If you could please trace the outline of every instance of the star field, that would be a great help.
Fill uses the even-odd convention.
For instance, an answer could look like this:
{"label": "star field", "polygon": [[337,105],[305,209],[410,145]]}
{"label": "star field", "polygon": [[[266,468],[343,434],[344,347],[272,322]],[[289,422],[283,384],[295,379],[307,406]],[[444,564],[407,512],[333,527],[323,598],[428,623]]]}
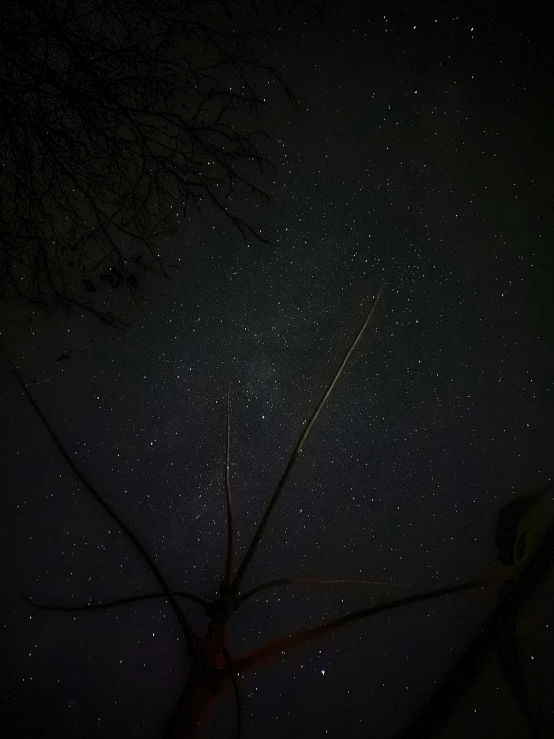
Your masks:
{"label": "star field", "polygon": [[[493,567],[495,514],[518,490],[552,478],[552,166],[552,58],[540,15],[494,3],[367,4],[349,1],[322,4],[322,20],[306,6],[280,19],[262,59],[277,66],[299,99],[298,109],[290,108],[276,84],[268,86],[268,109],[261,122],[273,137],[263,147],[277,169],[259,177],[272,194],[266,207],[245,201],[244,209],[279,244],[247,243],[221,218],[207,212],[183,222],[183,233],[163,246],[182,269],[172,282],[148,286],[153,303],[129,309],[130,330],[121,333],[76,315],[23,334],[2,326],[2,337],[43,410],[85,473],[144,542],[173,586],[214,598],[224,562],[224,482],[226,393],[231,382],[231,486],[237,526],[237,556],[244,552],[303,427],[358,330],[382,282],[388,283],[375,315],[301,455],[245,580],[244,588],[286,576],[375,579],[391,585],[292,586],[265,592],[238,612],[231,624],[229,647],[233,656],[307,625],[395,596],[470,580]],[[0,553],[6,565],[3,594],[4,709],[11,736],[158,737],[187,670],[174,616],[161,600],[78,614],[34,610],[19,598],[20,592],[52,605],[93,602],[153,591],[152,575],[114,525],[73,478],[12,376],[2,368],[1,383],[5,463]],[[413,605],[344,627],[242,679],[244,737],[396,737],[494,605],[494,594],[479,591]],[[525,726],[494,662],[469,696],[447,736],[525,736]],[[552,688],[552,576],[527,634],[525,668],[543,705]],[[229,694],[203,736],[232,736],[234,705]],[[201,609],[186,605],[194,627],[206,626]],[[54,361],[67,351],[71,361]]]}

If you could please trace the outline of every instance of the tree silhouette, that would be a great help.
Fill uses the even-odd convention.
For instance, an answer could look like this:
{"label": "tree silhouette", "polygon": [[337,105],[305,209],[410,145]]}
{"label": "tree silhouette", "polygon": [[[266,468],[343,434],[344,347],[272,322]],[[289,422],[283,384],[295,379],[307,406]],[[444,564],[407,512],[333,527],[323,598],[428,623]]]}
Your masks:
{"label": "tree silhouette", "polygon": [[[418,602],[484,587],[500,588],[497,606],[457,662],[422,708],[415,720],[402,732],[401,739],[421,739],[432,736],[439,730],[478,675],[487,659],[497,650],[506,657],[506,646],[513,637],[514,621],[542,584],[554,558],[554,521],[548,527],[541,521],[541,536],[536,535],[525,507],[515,515],[500,514],[497,526],[497,545],[505,568],[481,578],[385,601],[367,608],[305,628],[267,644],[239,657],[232,657],[226,645],[226,631],[229,620],[245,602],[265,591],[287,585],[343,586],[347,584],[384,585],[368,577],[359,580],[286,578],[269,581],[244,592],[241,588],[244,577],[266,531],[273,511],[281,496],[304,446],[355,348],[361,339],[374,314],[385,285],[378,292],[364,322],[299,437],[244,556],[235,564],[233,547],[235,536],[230,478],[230,387],[227,396],[224,502],[226,513],[226,551],[224,571],[219,586],[219,596],[210,602],[187,591],[172,589],[155,560],[135,534],[80,470],[30,392],[22,376],[7,354],[8,361],[19,383],[74,475],[129,539],[157,580],[160,591],[112,601],[83,605],[55,606],[39,604],[23,594],[28,603],[37,608],[74,612],[109,608],[156,598],[165,598],[171,607],[184,635],[185,647],[191,666],[183,688],[167,724],[164,739],[191,739],[207,713],[217,705],[217,698],[226,688],[234,690],[236,705],[236,735],[240,735],[242,710],[237,677],[283,654],[348,624],[387,611]],[[521,671],[513,659],[504,663],[505,677],[517,692],[521,707],[537,737],[541,736],[540,727],[526,704],[526,696],[521,693]],[[202,606],[209,621],[205,633],[197,634],[180,602],[183,598]],[[531,502],[551,497],[554,485],[551,483],[530,497]],[[505,549],[516,553],[506,560]]]}
{"label": "tree silhouette", "polygon": [[18,311],[87,310],[103,321],[121,326],[124,322],[103,307],[100,287],[125,288],[133,299],[144,298],[140,285],[146,271],[168,276],[174,267],[165,260],[159,238],[177,233],[181,219],[192,209],[212,208],[224,215],[245,237],[268,240],[250,216],[242,216],[235,200],[248,192],[265,203],[269,195],[256,183],[257,175],[271,165],[260,151],[260,140],[268,134],[253,123],[266,102],[259,89],[275,79],[294,103],[294,98],[276,71],[258,61],[254,45],[263,33],[246,31],[245,11],[257,8],[257,0],[237,6],[230,0],[175,2],[168,0],[8,0],[0,5],[0,142],[4,156],[0,176],[0,301]]}

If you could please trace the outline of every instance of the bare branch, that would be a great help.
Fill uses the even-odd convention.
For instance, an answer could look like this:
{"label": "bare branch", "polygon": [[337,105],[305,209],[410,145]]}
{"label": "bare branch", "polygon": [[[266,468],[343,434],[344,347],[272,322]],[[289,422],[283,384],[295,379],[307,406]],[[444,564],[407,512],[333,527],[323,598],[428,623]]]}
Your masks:
{"label": "bare branch", "polygon": [[226,522],[227,536],[225,569],[223,582],[225,587],[228,587],[231,581],[232,571],[233,543],[234,533],[230,486],[230,397],[231,383],[229,383],[227,397],[226,432],[226,448],[225,471],[226,516]]}
{"label": "bare branch", "polygon": [[342,362],[326,390],[323,396],[304,429],[291,455],[283,473],[269,502],[247,551],[239,566],[232,583],[232,589],[236,594],[260,540],[266,528],[271,515],[305,442],[306,442],[313,427],[356,346],[361,338],[376,308],[382,293],[387,283],[383,283],[380,288],[371,308],[360,330],[348,350]]}
{"label": "bare branch", "polygon": [[67,464],[75,476],[90,494],[99,504],[127,537],[138,552],[156,579],[173,610],[184,634],[188,651],[191,656],[197,652],[198,640],[185,614],[167,582],[158,565],[141,542],[124,521],[88,480],[75,463],[28,389],[21,375],[5,349],[2,349],[23,391],[56,445]]}
{"label": "bare branch", "polygon": [[265,591],[281,586],[302,584],[331,586],[338,585],[374,585],[392,587],[411,587],[411,585],[362,579],[332,579],[310,578],[301,578],[293,577],[291,578],[282,578],[273,580],[255,587],[248,591],[244,594],[237,598],[236,603],[237,608],[247,600]]}
{"label": "bare branch", "polygon": [[[153,593],[129,597],[113,601],[109,601],[93,604],[86,604],[78,606],[56,606],[38,603],[22,593],[20,593],[21,597],[30,605],[39,609],[51,610],[68,612],[79,611],[103,609],[119,605],[124,605],[150,599],[161,598],[166,598],[165,593]],[[207,604],[206,600],[187,592],[181,591],[175,591],[173,596],[186,598],[203,606]]]}
{"label": "bare branch", "polygon": [[236,674],[233,670],[233,661],[226,647],[223,652],[228,670],[230,671],[230,675],[235,699],[236,721],[236,729],[235,733],[236,739],[240,739],[242,728],[242,703]]}
{"label": "bare branch", "polygon": [[306,628],[294,634],[279,639],[260,649],[256,650],[235,662],[233,668],[237,675],[261,664],[278,655],[312,641],[343,626],[383,612],[421,601],[444,596],[492,584],[491,580],[483,579],[448,587],[441,588],[410,596],[397,600],[387,601],[371,607],[351,613],[316,626]]}
{"label": "bare branch", "polygon": [[[450,715],[455,709],[495,651],[499,643],[503,640],[515,614],[517,616],[536,594],[545,581],[554,560],[554,520],[550,525],[541,542],[519,575],[512,580],[506,582],[507,587],[500,595],[495,609],[445,677],[414,718],[408,727],[400,734],[399,739],[422,739],[433,736],[444,724]],[[552,489],[552,483],[548,484],[545,489]]]}
{"label": "bare branch", "polygon": [[121,320],[101,308],[106,287],[124,289],[134,302],[143,295],[141,284],[148,272],[167,277],[169,270],[159,238],[179,233],[181,221],[193,209],[214,208],[246,238],[273,243],[258,225],[241,215],[227,197],[245,190],[267,203],[268,195],[258,181],[252,164],[261,174],[271,164],[262,153],[259,138],[268,135],[253,120],[266,105],[261,79],[275,80],[293,104],[295,98],[278,72],[258,61],[254,41],[263,34],[244,30],[244,18],[221,25],[221,13],[228,11],[225,1],[208,8],[208,2],[164,3],[85,0],[45,4],[24,0],[0,4],[0,141],[4,162],[0,174],[0,299],[8,306],[38,308],[46,312],[85,310],[104,322],[124,326]]}

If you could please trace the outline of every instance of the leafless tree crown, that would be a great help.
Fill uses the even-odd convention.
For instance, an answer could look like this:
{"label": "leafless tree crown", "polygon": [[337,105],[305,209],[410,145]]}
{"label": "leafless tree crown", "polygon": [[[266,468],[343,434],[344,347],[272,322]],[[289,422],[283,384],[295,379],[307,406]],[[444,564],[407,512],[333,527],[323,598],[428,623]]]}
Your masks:
{"label": "leafless tree crown", "polygon": [[89,310],[108,322],[114,318],[95,305],[96,292],[103,282],[113,287],[125,286],[133,297],[140,295],[139,279],[146,270],[168,275],[168,265],[160,252],[159,237],[177,233],[180,221],[191,206],[211,205],[228,217],[244,237],[265,238],[251,220],[241,217],[232,197],[244,188],[264,202],[268,195],[256,182],[256,170],[269,163],[260,152],[261,131],[252,123],[266,100],[258,90],[270,80],[278,81],[292,98],[276,71],[258,61],[255,49],[262,32],[250,31],[228,2],[152,0],[8,0],[0,5],[0,138],[3,155],[0,190],[0,301],[27,307]]}

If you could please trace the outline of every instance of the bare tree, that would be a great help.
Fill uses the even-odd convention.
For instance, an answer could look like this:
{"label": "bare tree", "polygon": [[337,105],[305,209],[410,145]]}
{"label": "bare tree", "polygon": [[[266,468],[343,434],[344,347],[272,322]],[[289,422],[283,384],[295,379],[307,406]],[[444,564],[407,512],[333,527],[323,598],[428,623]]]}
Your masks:
{"label": "bare tree", "polygon": [[160,237],[178,233],[180,222],[191,208],[212,207],[229,219],[245,238],[267,239],[260,227],[241,214],[235,199],[248,192],[266,203],[268,195],[255,180],[270,164],[260,151],[261,137],[268,135],[254,123],[265,102],[260,86],[274,79],[294,102],[293,96],[276,71],[260,62],[256,50],[264,32],[248,30],[247,10],[257,9],[257,0],[237,6],[230,0],[172,2],[166,0],[8,0],[0,5],[0,142],[3,154],[0,176],[0,302],[26,310],[87,310],[108,323],[121,324],[114,314],[101,308],[101,285],[126,288],[134,299],[141,297],[141,276],[148,271],[168,276],[172,267],[164,258]]}
{"label": "bare tree", "polygon": [[[513,628],[517,616],[545,579],[552,561],[554,549],[554,523],[547,527],[543,521],[541,536],[531,536],[533,525],[529,518],[522,518],[525,509],[505,521],[500,515],[496,542],[504,541],[498,552],[507,549],[508,555],[499,557],[505,568],[474,580],[386,601],[304,629],[269,643],[243,656],[231,656],[226,644],[227,623],[244,603],[264,592],[284,586],[315,585],[321,587],[343,587],[348,584],[365,585],[384,585],[367,576],[358,580],[286,578],[269,581],[246,591],[242,589],[243,580],[300,454],[346,365],[371,320],[382,293],[382,285],[362,325],[323,395],[301,433],[244,556],[236,563],[233,544],[235,540],[230,474],[230,392],[227,396],[226,444],[224,466],[224,501],[226,513],[226,556],[217,599],[208,601],[187,591],[176,590],[169,584],[152,555],[119,515],[83,474],[40,409],[19,372],[8,356],[8,360],[22,388],[75,476],[128,538],[149,568],[158,584],[159,591],[115,601],[83,605],[55,606],[41,605],[24,596],[34,607],[74,612],[107,608],[155,598],[165,598],[172,609],[184,635],[185,648],[191,667],[164,734],[167,739],[186,739],[194,736],[206,713],[217,704],[217,696],[230,687],[234,692],[237,712],[236,731],[238,736],[241,730],[241,705],[237,677],[289,651],[349,624],[382,612],[419,602],[484,587],[501,587],[497,607],[452,670],[445,678],[412,724],[403,732],[402,737],[413,739],[433,736],[477,677],[487,659],[498,649],[507,656],[503,645],[515,647]],[[503,663],[505,676],[537,737],[541,736],[523,689],[520,666],[511,659]],[[209,623],[204,634],[198,634],[192,627],[181,602],[183,598],[202,606]],[[530,496],[526,505],[552,496],[552,483]]]}

